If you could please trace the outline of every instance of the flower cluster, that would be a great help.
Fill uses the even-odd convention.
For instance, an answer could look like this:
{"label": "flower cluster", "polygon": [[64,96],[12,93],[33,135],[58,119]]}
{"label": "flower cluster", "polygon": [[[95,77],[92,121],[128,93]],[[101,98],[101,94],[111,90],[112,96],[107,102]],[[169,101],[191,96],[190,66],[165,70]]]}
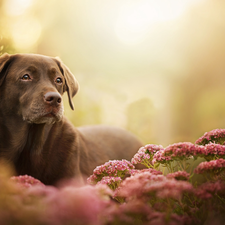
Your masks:
{"label": "flower cluster", "polygon": [[208,162],[204,162],[200,163],[194,171],[195,173],[199,174],[212,172],[212,171],[216,173],[218,173],[222,171],[223,170],[225,170],[225,159],[216,159],[218,160],[213,160]]}
{"label": "flower cluster", "polygon": [[[217,213],[222,213],[225,206],[225,145],[217,144],[214,137],[214,141],[210,141],[204,145],[195,144],[188,142],[181,142],[170,145],[165,148],[159,145],[146,145],[140,149],[134,156],[131,162],[134,164],[144,164],[148,169],[137,170],[129,168],[125,176],[117,173],[118,182],[107,175],[103,178],[101,178],[103,183],[107,184],[114,192],[113,199],[119,202],[119,205],[115,205],[107,209],[107,224],[171,224],[202,224],[207,218],[198,215],[205,215],[206,210],[211,210]],[[210,198],[210,204],[219,205],[212,208],[206,203]],[[198,181],[198,177],[201,177],[202,173],[207,182],[203,179]],[[221,130],[217,130],[217,136],[221,137]],[[97,173],[93,175],[97,180]],[[137,209],[138,205],[143,211]],[[201,162],[204,158],[207,162]],[[115,185],[110,187],[111,184]]]}
{"label": "flower cluster", "polygon": [[143,196],[144,191],[144,187],[150,183],[152,183],[165,180],[166,178],[165,176],[161,175],[154,175],[148,172],[144,172],[142,173],[136,174],[133,176],[126,178],[121,184],[116,193],[116,195],[122,197],[127,198],[127,199],[136,197],[139,198],[142,196]]}
{"label": "flower cluster", "polygon": [[176,172],[167,174],[166,178],[167,177],[169,179],[184,180],[188,181],[190,177],[190,174],[185,171],[178,171]]}
{"label": "flower cluster", "polygon": [[172,162],[172,158],[169,156],[165,156],[165,150],[161,150],[157,152],[156,153],[153,157],[152,163],[153,163],[155,168],[157,168],[159,165],[159,163],[164,164],[164,163],[166,164],[170,162],[171,160]]}
{"label": "flower cluster", "polygon": [[19,184],[23,187],[30,187],[36,185],[44,185],[44,184],[40,182],[40,181],[30,176],[26,175],[23,175],[19,176],[14,176],[10,178],[13,181]]}
{"label": "flower cluster", "polygon": [[46,224],[54,224],[58,225],[65,224],[76,224],[81,225],[86,224],[88,225],[101,224],[99,216],[102,211],[107,207],[110,202],[110,198],[106,195],[105,197],[99,191],[98,186],[87,186],[80,187],[72,186],[66,186],[59,190],[54,194],[46,198],[45,198],[43,202],[46,210],[46,216],[48,216],[47,220],[51,222]]}
{"label": "flower cluster", "polygon": [[153,213],[154,213],[150,207],[148,205],[141,201],[136,201],[134,202],[129,202],[118,205],[114,205],[106,210],[106,214],[104,218],[105,222],[105,224],[109,225],[124,224],[132,224],[136,225],[147,224],[150,220],[149,216]]}
{"label": "flower cluster", "polygon": [[[0,225],[18,224],[22,224],[26,225],[31,224],[37,225],[41,224],[46,225],[59,225],[64,224],[89,225],[102,224],[100,217],[101,212],[106,209],[109,205],[113,205],[109,197],[111,191],[101,185],[94,186],[85,185],[87,186],[78,187],[74,185],[68,185],[58,188],[43,185],[40,181],[28,176],[21,176],[17,177],[15,176],[10,179],[4,179],[0,178],[1,187],[0,198]],[[21,181],[23,186],[26,183],[25,188],[21,189]]]}
{"label": "flower cluster", "polygon": [[162,172],[158,170],[150,168],[148,169],[144,169],[140,170],[136,169],[130,170],[130,174],[133,175],[147,172],[152,174],[153,175],[162,175]]}
{"label": "flower cluster", "polygon": [[141,201],[136,201],[134,202],[129,202],[125,204],[122,204],[118,206],[114,205],[114,207],[109,209],[111,210],[108,212],[107,213],[106,224],[113,224],[140,225],[188,225],[199,224],[197,220],[196,224],[194,219],[191,220],[188,216],[178,215],[174,213],[168,216],[169,215],[165,212],[155,211],[150,207],[146,204],[145,204]]}
{"label": "flower cluster", "polygon": [[[225,145],[218,144],[216,137],[223,138],[223,130],[217,130],[212,132],[208,132],[205,136],[209,142],[202,145],[198,145],[187,142],[183,142],[172,144],[165,148],[159,145],[147,145],[139,149],[138,153],[134,156],[131,163],[125,160],[115,160],[107,162],[103,165],[96,167],[92,174],[88,179],[88,183],[93,185],[84,185],[82,186],[73,180],[62,184],[56,187],[50,186],[46,186],[36,179],[27,175],[10,177],[10,173],[0,165],[0,224],[5,225],[11,224],[58,225],[64,224],[89,225],[113,225],[117,224],[152,225],[180,225],[215,224],[215,216],[223,218],[225,206]],[[137,164],[141,163],[147,165],[148,169],[137,170],[132,163]],[[196,160],[199,156],[201,160]]]}
{"label": "flower cluster", "polygon": [[161,198],[172,198],[177,200],[181,200],[183,193],[187,192],[191,192],[193,191],[193,187],[192,186],[189,182],[183,181],[179,181],[167,179],[166,180],[155,182],[151,182],[145,185],[144,188],[144,192],[150,194],[150,193],[155,194],[156,194],[156,197]]}
{"label": "flower cluster", "polygon": [[106,176],[113,177],[121,177],[122,179],[128,174],[131,169],[134,169],[134,167],[129,161],[125,160],[120,160],[122,161],[117,160],[113,160],[108,162],[107,162],[103,165],[96,167],[93,172],[93,175],[89,177],[87,181],[88,181],[89,184],[95,184],[100,181],[101,181],[102,178]]}
{"label": "flower cluster", "polygon": [[221,193],[224,197],[225,193],[225,183],[221,181],[217,181],[215,182],[208,182],[201,185],[195,190],[195,194],[198,198],[203,199],[207,199],[211,198],[215,195],[217,194],[221,195]]}
{"label": "flower cluster", "polygon": [[168,179],[164,176],[160,175],[152,175],[148,173],[141,173],[143,174],[138,174],[128,178],[122,182],[119,188],[117,189],[116,194],[117,197],[122,197],[128,202],[142,201],[151,206],[155,211],[161,211],[162,207],[164,211],[169,211],[171,206],[175,210],[181,209],[181,206],[176,202],[181,202],[183,198],[184,194],[193,193],[194,189],[192,185],[186,181],[178,181],[174,179]]}
{"label": "flower cluster", "polygon": [[101,181],[100,181],[96,184],[105,184],[111,188],[112,190],[116,190],[114,189],[118,188],[119,185],[122,181],[123,180],[119,177],[114,177],[106,176],[102,178]]}
{"label": "flower cluster", "polygon": [[195,143],[199,145],[205,145],[211,142],[213,143],[224,144],[225,140],[225,129],[215,129],[213,130],[208,132],[204,132],[206,133],[201,137],[198,139],[197,139]]}
{"label": "flower cluster", "polygon": [[168,146],[163,150],[158,151],[153,157],[153,163],[167,163],[171,161],[178,160],[187,160],[191,158],[197,159],[195,158],[200,157],[201,157],[205,155],[205,148],[206,147],[202,146],[195,145],[189,142],[180,142]]}
{"label": "flower cluster", "polygon": [[161,150],[163,150],[163,147],[160,145],[148,144],[143,147],[142,146],[134,156],[131,161],[132,164],[136,164],[140,163],[144,165],[148,168],[152,168],[153,167],[151,163],[152,160],[155,153]]}
{"label": "flower cluster", "polygon": [[225,145],[223,145],[212,143],[210,143],[205,145],[205,155],[204,157],[207,161],[218,158],[225,158]]}
{"label": "flower cluster", "polygon": [[205,148],[202,146],[194,145],[193,143],[187,142],[180,142],[178,143],[172,144],[165,148],[164,154],[165,156],[169,156],[174,160],[179,159],[187,159],[191,157],[204,155],[205,153]]}
{"label": "flower cluster", "polygon": [[201,146],[193,144],[189,142],[180,142],[168,146],[163,150],[157,151],[153,157],[153,158],[152,162],[154,166],[154,168],[158,168],[160,164],[162,164],[168,168],[170,172],[171,173],[178,169],[184,171],[188,169],[190,165],[190,163],[186,161],[192,159],[196,160],[199,157],[204,157],[205,155],[205,146]]}

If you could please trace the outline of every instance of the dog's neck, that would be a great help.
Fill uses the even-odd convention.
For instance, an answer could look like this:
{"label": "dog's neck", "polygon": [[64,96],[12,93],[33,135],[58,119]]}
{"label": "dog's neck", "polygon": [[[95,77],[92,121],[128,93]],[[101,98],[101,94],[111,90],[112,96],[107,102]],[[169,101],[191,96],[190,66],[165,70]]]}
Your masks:
{"label": "dog's neck", "polygon": [[[0,157],[10,161],[15,162],[21,154],[26,152],[31,157],[36,157],[42,153],[43,146],[46,141],[47,137],[52,125],[44,124],[30,124],[25,121],[21,120],[12,117],[5,120],[0,118],[0,125],[3,129],[0,129]],[[20,134],[25,134],[23,136]],[[13,121],[16,119],[16,122]]]}

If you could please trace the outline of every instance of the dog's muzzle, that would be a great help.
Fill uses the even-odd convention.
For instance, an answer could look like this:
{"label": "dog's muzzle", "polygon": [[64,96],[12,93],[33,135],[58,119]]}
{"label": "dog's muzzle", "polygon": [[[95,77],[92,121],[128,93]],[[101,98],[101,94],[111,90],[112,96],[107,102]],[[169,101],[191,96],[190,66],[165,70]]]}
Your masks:
{"label": "dog's muzzle", "polygon": [[34,101],[30,106],[30,109],[25,112],[23,116],[23,120],[29,122],[27,123],[43,124],[41,123],[53,124],[61,120],[63,116],[64,108],[63,109],[62,99],[61,95],[57,92],[47,92],[44,96],[44,97],[41,102],[38,100]]}

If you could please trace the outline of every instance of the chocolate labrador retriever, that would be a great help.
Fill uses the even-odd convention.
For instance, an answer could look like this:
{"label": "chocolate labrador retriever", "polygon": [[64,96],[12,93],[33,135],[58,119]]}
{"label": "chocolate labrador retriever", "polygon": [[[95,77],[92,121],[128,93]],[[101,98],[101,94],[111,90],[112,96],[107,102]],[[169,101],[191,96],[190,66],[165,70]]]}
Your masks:
{"label": "chocolate labrador retriever", "polygon": [[70,107],[74,109],[72,98],[78,91],[78,83],[68,68],[57,58],[34,54],[18,54],[10,55],[6,53],[0,57],[0,158],[5,159],[13,165],[18,175],[28,174],[40,180],[46,184],[55,184],[61,179],[86,177],[92,174],[93,169],[111,159],[125,159],[130,160],[142,144],[135,136],[121,129],[108,126],[95,126],[76,128],[63,116],[62,94],[67,91]]}

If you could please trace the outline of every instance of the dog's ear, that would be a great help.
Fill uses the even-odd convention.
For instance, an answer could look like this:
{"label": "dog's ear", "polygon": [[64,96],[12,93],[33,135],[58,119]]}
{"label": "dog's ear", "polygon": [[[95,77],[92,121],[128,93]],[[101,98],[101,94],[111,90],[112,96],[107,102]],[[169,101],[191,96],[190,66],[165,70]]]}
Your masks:
{"label": "dog's ear", "polygon": [[5,53],[1,56],[0,57],[0,86],[1,86],[5,78],[7,69],[10,61],[11,56],[7,53]]}
{"label": "dog's ear", "polygon": [[72,99],[75,95],[77,92],[79,88],[79,85],[77,81],[74,76],[66,65],[61,61],[59,57],[55,57],[54,59],[55,59],[60,69],[62,74],[64,75],[65,79],[65,85],[63,89],[64,92],[67,91],[69,102],[71,109],[74,110],[74,106],[72,100]]}

